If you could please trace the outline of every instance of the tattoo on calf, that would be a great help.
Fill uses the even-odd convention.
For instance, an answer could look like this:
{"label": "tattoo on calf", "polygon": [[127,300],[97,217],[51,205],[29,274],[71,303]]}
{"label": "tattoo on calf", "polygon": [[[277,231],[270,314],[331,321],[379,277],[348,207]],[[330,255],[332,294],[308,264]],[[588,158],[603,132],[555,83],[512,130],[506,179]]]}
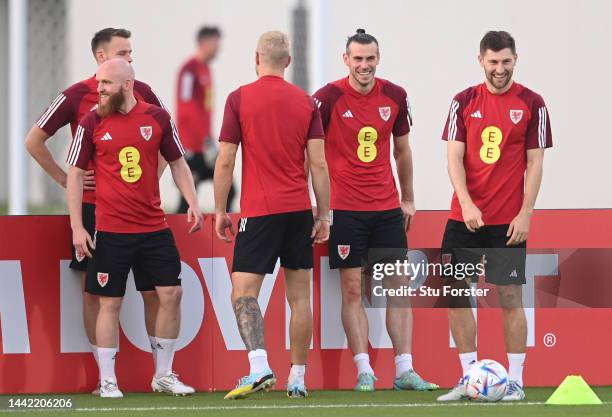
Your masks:
{"label": "tattoo on calf", "polygon": [[263,318],[256,298],[252,297],[240,297],[235,302],[233,306],[239,330],[243,341],[248,351],[259,349],[265,349],[264,342],[264,335]]}

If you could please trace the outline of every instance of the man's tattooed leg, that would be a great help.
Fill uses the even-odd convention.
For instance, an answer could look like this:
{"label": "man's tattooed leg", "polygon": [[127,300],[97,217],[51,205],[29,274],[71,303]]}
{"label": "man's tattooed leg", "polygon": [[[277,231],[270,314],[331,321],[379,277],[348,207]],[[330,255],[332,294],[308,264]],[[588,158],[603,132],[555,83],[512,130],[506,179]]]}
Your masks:
{"label": "man's tattooed leg", "polygon": [[259,349],[265,349],[264,342],[264,329],[263,318],[256,297],[239,297],[235,302],[233,306],[239,330],[243,341],[248,351]]}

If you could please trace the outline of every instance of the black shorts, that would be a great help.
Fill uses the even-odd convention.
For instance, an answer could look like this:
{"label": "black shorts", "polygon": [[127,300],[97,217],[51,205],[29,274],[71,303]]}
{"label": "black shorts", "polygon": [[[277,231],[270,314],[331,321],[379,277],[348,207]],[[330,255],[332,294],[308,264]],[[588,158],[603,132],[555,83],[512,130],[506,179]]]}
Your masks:
{"label": "black shorts", "polygon": [[235,244],[232,271],[260,274],[272,273],[279,256],[283,267],[291,269],[309,269],[313,267],[313,240],[311,236],[314,220],[311,210],[285,213],[239,219],[238,232]]}
{"label": "black shorts", "polygon": [[214,173],[214,167],[209,167],[205,160],[203,153],[190,153],[185,155],[185,158],[194,178],[195,183],[209,179],[213,179]]}
{"label": "black shorts", "polygon": [[96,248],[87,269],[86,292],[97,295],[112,297],[123,297],[125,293],[127,280],[130,269],[132,269],[137,290],[141,291],[152,290],[157,286],[180,286],[181,263],[178,251],[170,229],[165,229],[160,231],[144,233],[123,233],[97,232],[95,240]]}
{"label": "black shorts", "polygon": [[382,211],[357,211],[333,210],[331,222],[329,244],[329,261],[331,269],[361,267],[363,263],[369,256],[369,249],[375,248],[396,249],[407,249],[407,236],[405,231],[403,214],[400,208]]}
{"label": "black shorts", "polygon": [[[88,203],[82,203],[82,219],[84,227],[91,237],[93,239],[95,232],[95,205]],[[76,253],[74,246],[75,245],[71,245],[72,258],[69,267],[72,269],[80,271],[87,271],[88,259],[90,258],[84,257],[81,261],[77,260]]]}
{"label": "black shorts", "polygon": [[506,246],[509,237],[506,236],[509,225],[497,225],[485,226],[474,232],[470,232],[465,225],[465,223],[449,219],[446,226],[443,239],[441,253],[442,263],[452,263],[455,267],[458,263],[469,264],[477,264],[484,261],[485,281],[492,284],[501,285],[525,284],[526,242],[516,246]]}

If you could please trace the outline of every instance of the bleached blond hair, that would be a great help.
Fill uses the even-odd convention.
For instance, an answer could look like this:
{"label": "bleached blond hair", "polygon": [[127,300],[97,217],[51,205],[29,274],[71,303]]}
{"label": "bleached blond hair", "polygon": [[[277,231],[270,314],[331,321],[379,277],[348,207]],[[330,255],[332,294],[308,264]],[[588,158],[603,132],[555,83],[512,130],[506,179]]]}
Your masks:
{"label": "bleached blond hair", "polygon": [[287,61],[290,55],[290,44],[288,36],[286,34],[279,31],[270,31],[262,34],[258,40],[257,49],[262,63],[275,67],[279,67],[283,68],[287,65]]}

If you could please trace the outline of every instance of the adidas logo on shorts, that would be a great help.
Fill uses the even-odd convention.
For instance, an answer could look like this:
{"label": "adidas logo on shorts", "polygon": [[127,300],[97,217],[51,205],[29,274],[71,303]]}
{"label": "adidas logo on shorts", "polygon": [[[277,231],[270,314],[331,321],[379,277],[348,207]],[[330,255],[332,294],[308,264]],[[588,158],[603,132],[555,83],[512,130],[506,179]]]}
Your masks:
{"label": "adidas logo on shorts", "polygon": [[239,224],[239,228],[238,232],[245,232],[246,230],[247,218],[241,218]]}

